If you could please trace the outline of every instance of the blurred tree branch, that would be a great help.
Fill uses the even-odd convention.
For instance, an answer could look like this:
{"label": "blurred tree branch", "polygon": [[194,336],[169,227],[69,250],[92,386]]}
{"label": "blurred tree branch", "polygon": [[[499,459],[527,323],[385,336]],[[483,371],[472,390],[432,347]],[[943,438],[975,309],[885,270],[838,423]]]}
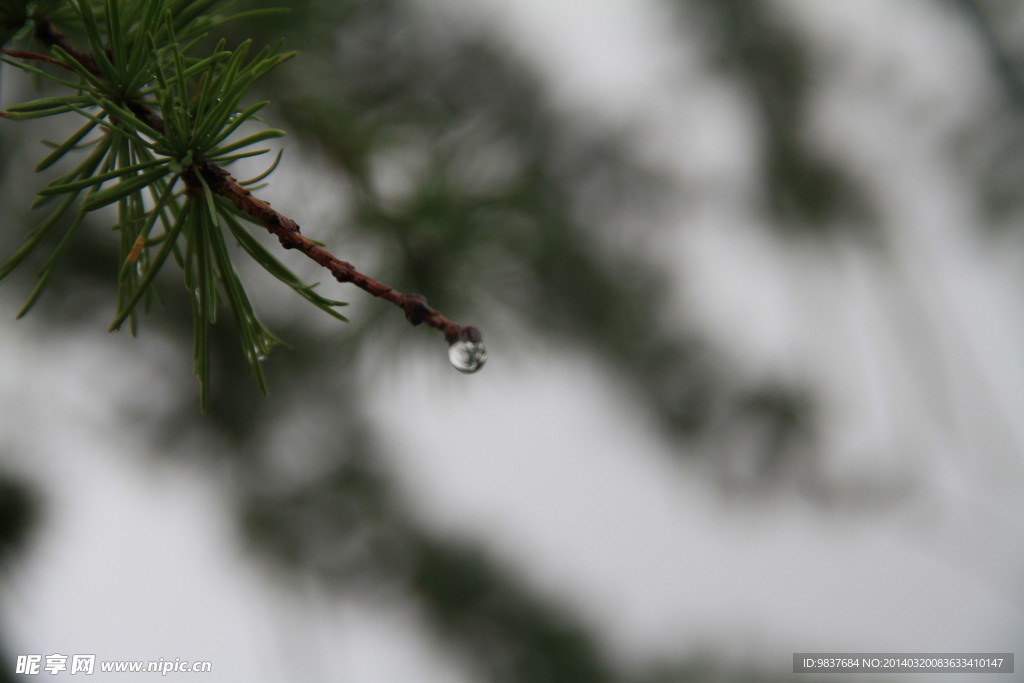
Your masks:
{"label": "blurred tree branch", "polygon": [[977,0],[952,0],[974,29],[979,40],[988,55],[993,71],[996,75],[1017,117],[1024,123],[1024,85],[1017,69],[998,36],[990,15]]}

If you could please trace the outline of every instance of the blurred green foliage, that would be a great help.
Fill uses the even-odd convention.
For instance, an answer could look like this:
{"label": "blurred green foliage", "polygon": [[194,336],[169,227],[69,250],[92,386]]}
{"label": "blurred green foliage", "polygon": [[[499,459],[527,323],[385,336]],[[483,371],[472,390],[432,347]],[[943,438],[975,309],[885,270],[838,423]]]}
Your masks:
{"label": "blurred green foliage", "polygon": [[40,513],[40,502],[37,495],[23,480],[0,473],[0,572],[4,571],[12,560],[25,550],[31,535],[31,531]]}
{"label": "blurred green foliage", "polygon": [[712,63],[749,92],[749,102],[761,125],[761,174],[766,214],[775,218],[774,226],[784,230],[817,233],[834,231],[852,224],[862,227],[870,224],[870,203],[854,177],[846,171],[841,160],[832,158],[816,147],[808,135],[808,109],[818,78],[807,47],[793,27],[780,15],[778,8],[760,0],[676,0],[685,18],[700,17],[711,35],[709,42],[714,52]]}

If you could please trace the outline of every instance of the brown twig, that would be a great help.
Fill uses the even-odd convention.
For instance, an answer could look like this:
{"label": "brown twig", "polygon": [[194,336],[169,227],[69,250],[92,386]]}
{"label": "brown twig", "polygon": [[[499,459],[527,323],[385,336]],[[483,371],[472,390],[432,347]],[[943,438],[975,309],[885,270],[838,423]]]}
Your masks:
{"label": "brown twig", "polygon": [[67,65],[55,58],[44,54],[32,52],[16,50],[11,50],[3,49],[0,53],[13,58],[20,59],[40,61],[59,66],[66,69],[70,69]]}
{"label": "brown twig", "polygon": [[336,257],[327,250],[302,235],[299,225],[292,219],[276,211],[266,201],[259,199],[241,185],[223,168],[215,164],[205,162],[197,165],[197,169],[212,192],[226,198],[240,211],[261,224],[270,232],[276,236],[284,248],[298,250],[327,270],[340,282],[354,284],[372,295],[386,300],[403,309],[408,320],[414,325],[422,323],[443,331],[448,341],[453,342],[467,336],[465,332],[468,328],[449,320],[436,310],[427,305],[425,297],[417,294],[404,294],[362,273],[351,264]]}
{"label": "brown twig", "polygon": [[[216,164],[203,162],[196,165],[195,172],[200,174],[211,192],[226,198],[240,211],[262,225],[279,240],[285,249],[296,249],[327,270],[340,282],[353,284],[372,295],[383,299],[401,308],[412,325],[424,323],[443,332],[450,344],[460,340],[479,342],[482,336],[476,327],[459,325],[428,305],[424,296],[417,294],[404,294],[362,273],[351,264],[340,259],[302,234],[299,226],[295,221],[272,208],[269,203],[256,197],[243,187],[223,168]],[[36,24],[36,37],[46,44],[59,46],[93,74],[101,76],[101,71],[92,55],[80,49],[47,19],[39,19]],[[130,110],[151,128],[161,132],[165,129],[162,117],[153,109],[139,102],[129,103]],[[183,179],[191,192],[200,193],[205,191],[194,175],[184,174]],[[34,53],[11,54],[16,51],[3,51],[12,56],[58,63],[54,58]]]}
{"label": "brown twig", "polygon": [[89,71],[98,76],[102,75],[100,70],[93,56],[87,51],[83,50],[76,45],[47,18],[36,19],[35,30],[36,39],[49,46],[57,45],[71,56]]}

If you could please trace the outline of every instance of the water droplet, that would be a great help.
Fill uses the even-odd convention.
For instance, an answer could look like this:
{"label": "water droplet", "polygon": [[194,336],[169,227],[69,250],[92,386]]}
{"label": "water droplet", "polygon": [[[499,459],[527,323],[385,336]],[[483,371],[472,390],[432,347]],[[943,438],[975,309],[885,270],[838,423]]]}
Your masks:
{"label": "water droplet", "polygon": [[448,353],[451,364],[457,370],[463,373],[469,374],[477,372],[485,364],[487,357],[486,351],[482,341],[482,334],[474,327],[466,327],[461,330],[456,340],[450,344]]}

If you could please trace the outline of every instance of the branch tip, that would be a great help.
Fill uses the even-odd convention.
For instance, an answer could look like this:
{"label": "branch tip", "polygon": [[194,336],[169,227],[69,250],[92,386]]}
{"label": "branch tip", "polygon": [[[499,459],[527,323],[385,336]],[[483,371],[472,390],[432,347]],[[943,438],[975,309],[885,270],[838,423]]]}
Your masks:
{"label": "branch tip", "polygon": [[[376,297],[382,298],[402,309],[408,321],[415,326],[424,323],[443,332],[449,344],[461,341],[480,343],[483,337],[476,327],[458,325],[429,306],[425,296],[418,294],[404,294],[362,273],[351,264],[338,258],[326,249],[304,236],[297,222],[272,208],[269,203],[256,197],[219,165],[207,161],[195,165],[182,175],[188,195],[199,195],[206,191],[199,179],[200,175],[211,192],[228,200],[242,213],[277,237],[283,248],[297,250],[330,272],[340,283],[351,283]],[[101,70],[92,54],[78,47],[47,18],[36,20],[35,36],[46,46],[58,46],[91,73],[102,77]],[[127,105],[131,112],[152,129],[162,133],[164,129],[164,121],[157,111],[138,101],[131,101]],[[49,62],[68,68],[59,59],[38,53],[2,50],[8,56]],[[0,118],[12,118],[7,112],[0,111]]]}

